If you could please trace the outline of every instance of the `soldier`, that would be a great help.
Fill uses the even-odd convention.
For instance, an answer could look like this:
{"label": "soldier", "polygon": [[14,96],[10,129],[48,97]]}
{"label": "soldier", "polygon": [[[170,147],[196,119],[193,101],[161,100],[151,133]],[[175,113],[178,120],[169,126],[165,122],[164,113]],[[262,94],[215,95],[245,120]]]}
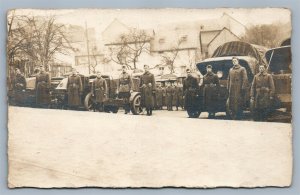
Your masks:
{"label": "soldier", "polygon": [[81,103],[81,99],[82,91],[83,90],[81,78],[77,73],[76,69],[74,68],[72,68],[72,73],[68,78],[67,88],[68,96],[68,107],[71,109],[78,109]]}
{"label": "soldier", "polygon": [[156,103],[157,109],[162,110],[163,108],[162,109],[163,105],[163,98],[164,90],[161,85],[161,83],[159,83],[157,88],[156,89]]}
{"label": "soldier", "polygon": [[101,112],[104,110],[104,103],[107,97],[107,92],[108,90],[106,81],[102,76],[100,71],[97,71],[97,75],[92,84],[91,92],[93,97],[95,97],[96,109]]}
{"label": "soldier", "polygon": [[183,95],[184,97],[183,91],[183,87],[181,83],[179,83],[178,86],[178,108],[180,106],[182,110],[184,109],[183,106]]}
{"label": "soldier", "polygon": [[189,111],[193,112],[197,110],[193,110],[197,107],[195,105],[197,94],[197,90],[199,89],[199,85],[197,79],[191,74],[191,70],[189,69],[186,70],[187,74],[187,78],[184,81],[183,85],[184,99],[184,106],[186,110],[191,110]]}
{"label": "soldier", "polygon": [[162,109],[165,105],[166,107],[166,84],[165,82],[162,86],[163,92],[163,96],[162,105]]}
{"label": "soldier", "polygon": [[259,68],[259,73],[255,75],[251,88],[250,96],[251,98],[251,104],[253,105],[254,117],[255,120],[264,120],[268,114],[270,110],[271,102],[273,98],[275,89],[274,82],[272,76],[266,72],[265,67],[264,65],[260,65]]}
{"label": "soldier", "polygon": [[36,77],[40,72],[40,67],[38,66],[37,65],[34,69],[34,70],[33,74],[29,75],[29,77]]}
{"label": "soldier", "polygon": [[24,95],[26,88],[26,80],[23,74],[22,75],[20,69],[16,68],[15,71],[15,77],[13,83],[13,87],[15,99],[17,105],[19,105],[19,106],[24,104]]}
{"label": "soldier", "polygon": [[149,72],[149,67],[148,65],[144,65],[144,69],[145,71],[144,73],[141,77],[140,88],[142,89],[141,92],[142,106],[146,108],[147,114],[149,116],[151,116],[154,105],[154,101],[153,96],[155,92],[155,79],[153,74]]}
{"label": "soldier", "polygon": [[171,84],[170,82],[167,83],[166,92],[166,100],[167,110],[169,111],[173,111],[173,101],[174,89]]}
{"label": "soldier", "polygon": [[246,69],[239,64],[239,60],[236,56],[232,58],[233,67],[230,69],[228,79],[227,88],[229,93],[228,100],[228,108],[232,119],[240,119],[242,115],[242,111],[244,102],[244,98],[248,81]]}
{"label": "soldier", "polygon": [[43,65],[41,65],[39,71],[40,72],[36,75],[36,102],[37,106],[42,107],[48,107],[50,102],[50,93],[51,79],[49,73],[45,71],[45,69]]}
{"label": "soldier", "polygon": [[122,68],[122,72],[119,77],[119,80],[117,90],[118,96],[119,98],[123,98],[125,101],[124,109],[126,114],[130,112],[130,104],[129,100],[130,96],[133,91],[132,88],[133,84],[132,77],[128,74],[126,70],[126,66],[123,65]]}
{"label": "soldier", "polygon": [[211,65],[207,65],[206,69],[207,71],[203,78],[203,82],[204,88],[203,92],[204,98],[204,104],[206,107],[209,114],[208,118],[215,118],[216,106],[217,105],[219,88],[220,88],[219,79],[217,75],[212,72],[212,67]]}
{"label": "soldier", "polygon": [[183,91],[181,86],[179,85],[181,84],[175,83],[174,84],[174,92],[173,99],[173,103],[176,108],[177,112],[178,110],[178,108],[181,107],[182,109],[183,105],[182,107],[182,101]]}

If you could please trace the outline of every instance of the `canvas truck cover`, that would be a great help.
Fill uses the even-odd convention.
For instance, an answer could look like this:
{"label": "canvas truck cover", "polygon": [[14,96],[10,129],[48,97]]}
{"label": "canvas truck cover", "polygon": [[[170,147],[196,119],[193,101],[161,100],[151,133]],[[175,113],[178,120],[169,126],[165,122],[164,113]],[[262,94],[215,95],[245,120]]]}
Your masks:
{"label": "canvas truck cover", "polygon": [[265,56],[268,63],[270,72],[279,73],[280,71],[284,71],[291,72],[291,46],[281,46],[283,47],[273,48],[271,49],[266,52]]}
{"label": "canvas truck cover", "polygon": [[264,53],[268,50],[262,46],[251,44],[245,42],[239,41],[231,41],[233,42],[228,42],[218,47],[214,52],[211,58],[217,57],[234,56],[248,56],[253,57],[257,60],[259,64],[266,64],[264,60]]}

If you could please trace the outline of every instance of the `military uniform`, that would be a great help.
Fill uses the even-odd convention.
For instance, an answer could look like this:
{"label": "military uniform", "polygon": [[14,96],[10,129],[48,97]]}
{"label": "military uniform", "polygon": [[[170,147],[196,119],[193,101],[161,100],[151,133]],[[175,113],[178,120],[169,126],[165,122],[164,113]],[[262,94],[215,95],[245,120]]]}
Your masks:
{"label": "military uniform", "polygon": [[227,87],[229,95],[228,99],[228,103],[229,109],[232,114],[231,115],[233,119],[240,119],[242,114],[242,110],[244,105],[245,94],[248,81],[247,73],[245,68],[239,65],[236,65],[231,68],[229,72]]}
{"label": "military uniform", "polygon": [[255,118],[259,119],[261,120],[265,118],[268,113],[269,109],[271,105],[271,98],[273,98],[275,89],[274,82],[271,74],[264,72],[256,74],[255,76],[251,87],[251,91],[250,93],[251,99],[254,99],[254,103],[253,108],[255,112]]}
{"label": "military uniform", "polygon": [[156,103],[157,109],[162,109],[163,105],[163,98],[164,90],[160,85],[157,89],[156,87]]}
{"label": "military uniform", "polygon": [[130,91],[132,90],[133,82],[131,77],[128,73],[124,72],[123,74],[122,72],[119,78],[118,89],[119,94],[118,96],[119,98],[123,98],[125,101],[124,110],[125,108],[125,113],[129,113],[130,111],[130,104],[129,100],[130,96]]}
{"label": "military uniform", "polygon": [[68,77],[67,91],[68,93],[68,106],[71,108],[76,108],[81,105],[81,97],[83,89],[81,78],[79,75],[73,75],[73,74]]}
{"label": "military uniform", "polygon": [[173,109],[173,104],[174,88],[171,86],[167,86],[166,89],[166,101],[167,109],[168,111],[172,111]]}
{"label": "military uniform", "polygon": [[166,106],[166,87],[164,86],[162,87],[163,93],[162,106],[162,107]]}
{"label": "military uniform", "polygon": [[97,107],[99,111],[103,111],[103,104],[106,100],[107,96],[107,84],[105,79],[101,77],[100,78],[96,77],[93,82],[92,87],[92,94],[94,95],[95,99],[96,107]]}
{"label": "military uniform", "polygon": [[187,75],[189,76],[184,80],[183,85],[183,92],[185,96],[184,101],[184,105],[186,109],[188,109],[186,108],[192,109],[196,107],[195,105],[197,93],[197,91],[199,88],[198,82],[196,78],[191,75]]}
{"label": "military uniform", "polygon": [[[154,102],[153,95],[155,92],[155,79],[153,74],[147,71],[141,77],[140,87],[142,88],[141,93],[141,100],[142,106],[146,108],[147,112],[148,115],[152,115],[152,110],[154,106]],[[151,86],[148,85],[151,84]]]}
{"label": "military uniform", "polygon": [[178,107],[181,107],[183,110],[183,95],[184,97],[183,91],[183,87],[182,86],[178,86]]}
{"label": "military uniform", "polygon": [[214,116],[217,109],[218,94],[220,85],[218,76],[212,72],[208,72],[203,78],[203,88],[204,104],[206,107],[209,114],[209,118],[215,117]]}
{"label": "military uniform", "polygon": [[45,72],[41,72],[37,75],[36,76],[36,104],[39,106],[45,107],[49,105],[50,103],[50,90],[51,82],[49,73]]}
{"label": "military uniform", "polygon": [[21,74],[16,74],[13,82],[13,87],[15,99],[16,104],[18,105],[22,105],[24,102],[25,104],[24,99],[24,95],[26,88],[26,81],[25,77]]}

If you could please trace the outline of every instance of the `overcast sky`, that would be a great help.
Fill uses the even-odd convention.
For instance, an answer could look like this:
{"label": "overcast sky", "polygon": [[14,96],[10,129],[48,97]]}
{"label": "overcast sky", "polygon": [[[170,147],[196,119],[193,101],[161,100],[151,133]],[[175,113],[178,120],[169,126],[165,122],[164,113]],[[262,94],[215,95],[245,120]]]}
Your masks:
{"label": "overcast sky", "polygon": [[167,9],[123,9],[119,10],[115,9],[90,9],[56,10],[34,10],[30,9],[16,10],[15,15],[29,15],[27,14],[47,16],[56,15],[58,21],[64,23],[79,25],[84,26],[86,21],[88,26],[96,28],[96,33],[100,33],[116,18],[123,23],[131,27],[148,28],[156,28],[158,24],[191,21],[219,18],[225,12],[245,25],[268,24],[275,22],[279,22],[286,23],[290,21],[291,14],[290,10],[281,8],[271,8],[249,9],[230,9],[226,8],[210,9]]}

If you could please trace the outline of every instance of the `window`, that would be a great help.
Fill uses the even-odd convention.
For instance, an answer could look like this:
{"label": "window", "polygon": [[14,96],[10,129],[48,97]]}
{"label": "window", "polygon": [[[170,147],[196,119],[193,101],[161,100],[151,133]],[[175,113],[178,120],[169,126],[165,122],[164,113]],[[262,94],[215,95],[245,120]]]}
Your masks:
{"label": "window", "polygon": [[159,41],[160,44],[165,43],[165,39],[164,38],[160,38]]}
{"label": "window", "polygon": [[185,35],[181,37],[182,42],[183,41],[187,41],[187,37],[189,36]]}

